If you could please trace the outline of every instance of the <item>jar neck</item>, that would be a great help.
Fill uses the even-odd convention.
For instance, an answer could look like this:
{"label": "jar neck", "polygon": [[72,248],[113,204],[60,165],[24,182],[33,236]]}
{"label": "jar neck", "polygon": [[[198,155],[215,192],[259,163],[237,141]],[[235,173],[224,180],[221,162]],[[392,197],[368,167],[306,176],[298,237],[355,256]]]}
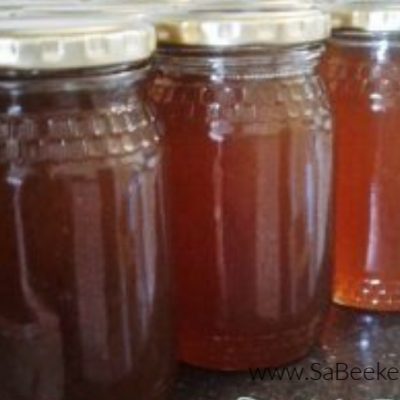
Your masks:
{"label": "jar neck", "polygon": [[351,60],[360,64],[378,65],[387,65],[392,64],[394,68],[397,68],[400,54],[400,36],[398,35],[379,33],[366,33],[346,31],[341,31],[334,34],[329,43],[331,58],[335,58],[335,55],[339,57],[346,57],[346,59]]}
{"label": "jar neck", "polygon": [[370,32],[362,32],[351,30],[341,30],[333,33],[332,37],[329,42],[331,44],[340,46],[345,47],[351,47],[368,48],[372,49],[377,48],[384,46],[389,47],[396,47],[400,48],[400,33]]}
{"label": "jar neck", "polygon": [[67,91],[70,92],[95,89],[111,89],[115,86],[118,86],[125,82],[130,85],[134,82],[143,80],[149,70],[149,62],[137,64],[128,64],[115,66],[85,69],[46,71],[20,71],[8,69],[4,69],[0,70],[0,91],[5,90],[11,93],[28,93],[37,92],[42,93]]}
{"label": "jar neck", "polygon": [[34,72],[30,73],[10,71],[0,71],[0,103],[1,115],[6,115],[16,117],[29,114],[42,114],[80,112],[84,110],[91,112],[96,109],[108,110],[121,107],[125,108],[128,103],[134,103],[139,94],[148,67],[127,65],[121,67],[49,72]]}
{"label": "jar neck", "polygon": [[323,44],[315,44],[291,47],[255,47],[224,49],[169,47],[163,47],[159,50],[155,60],[156,68],[169,75],[182,75],[180,74],[211,76],[212,80],[235,79],[270,79],[291,76],[310,74],[314,73],[324,49]]}

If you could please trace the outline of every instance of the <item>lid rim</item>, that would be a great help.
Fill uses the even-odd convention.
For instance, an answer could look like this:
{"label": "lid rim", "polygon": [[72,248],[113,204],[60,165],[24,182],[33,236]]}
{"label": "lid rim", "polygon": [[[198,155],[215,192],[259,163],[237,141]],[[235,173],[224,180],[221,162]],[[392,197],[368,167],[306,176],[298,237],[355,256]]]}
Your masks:
{"label": "lid rim", "polygon": [[12,19],[5,21],[0,27],[0,68],[23,70],[29,69],[38,70],[57,70],[102,67],[139,62],[150,58],[156,50],[156,37],[155,30],[151,25],[140,23],[128,25],[125,18],[102,18],[52,19]]}
{"label": "lid rim", "polygon": [[333,31],[348,30],[353,30],[361,32],[377,33],[384,32],[391,33],[396,32],[400,32],[400,3],[385,2],[379,3],[379,8],[375,2],[370,4],[361,2],[354,2],[356,3],[351,3],[346,6],[342,6],[332,10],[332,19]]}
{"label": "lid rim", "polygon": [[331,32],[330,19],[328,14],[316,9],[300,9],[298,10],[278,11],[274,10],[258,12],[248,12],[224,14],[217,11],[207,12],[190,12],[176,16],[162,17],[156,23],[159,45],[172,44],[186,46],[240,46],[266,44],[286,45],[322,41],[328,38]]}

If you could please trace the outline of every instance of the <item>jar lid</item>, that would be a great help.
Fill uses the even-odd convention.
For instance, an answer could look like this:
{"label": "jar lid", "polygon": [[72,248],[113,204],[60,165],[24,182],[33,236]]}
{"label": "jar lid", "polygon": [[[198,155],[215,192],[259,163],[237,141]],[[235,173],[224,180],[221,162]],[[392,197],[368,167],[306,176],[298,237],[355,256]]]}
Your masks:
{"label": "jar lid", "polygon": [[332,11],[332,22],[334,30],[352,30],[364,32],[400,32],[400,6],[398,2],[381,1],[380,2],[357,1],[344,5],[333,7]]}
{"label": "jar lid", "polygon": [[[128,16],[143,17],[147,15],[151,15],[156,12],[161,12],[160,7],[156,4],[152,2],[145,3],[139,2],[122,2],[110,3],[110,1],[105,1],[99,0],[93,1],[87,0],[89,1],[80,1],[65,3],[57,2],[44,3],[40,2],[29,6],[19,6],[18,10],[19,14],[36,16],[37,15],[56,14],[65,16],[66,15],[79,15],[81,13],[104,14],[104,13]],[[2,6],[0,4],[0,11]]]}
{"label": "jar lid", "polygon": [[[180,0],[181,5],[185,5],[187,10],[207,10],[228,11],[232,12],[235,11],[239,12],[246,11],[266,11],[279,10],[284,11],[290,9],[295,10],[315,8],[315,0],[240,0],[221,0],[217,3],[212,0],[203,0],[195,2],[188,0]],[[180,2],[175,0],[175,3]]]}
{"label": "jar lid", "polygon": [[330,21],[329,14],[312,7],[288,7],[281,5],[286,3],[280,2],[281,6],[260,6],[257,10],[252,8],[246,11],[239,11],[234,8],[223,7],[219,10],[214,7],[208,9],[203,7],[175,15],[165,16],[159,18],[155,21],[159,43],[163,45],[206,46],[234,46],[257,45],[293,45],[321,41],[329,37],[330,33]]}
{"label": "jar lid", "polygon": [[91,15],[76,16],[69,18],[54,14],[45,16],[20,16],[0,19],[0,68],[23,70],[57,70],[109,66],[141,61],[149,58],[156,49],[156,40],[154,28],[149,25],[139,22],[134,22],[123,17]]}
{"label": "jar lid", "polygon": [[[127,1],[119,0],[112,2],[108,0],[77,0],[66,3],[56,1],[47,0],[47,2],[42,1],[38,1],[28,7],[22,3],[15,4],[13,7],[8,7],[3,9],[0,3],[0,16],[7,15],[18,17],[25,17],[40,18],[58,16],[62,15],[65,18],[72,18],[88,16],[114,16],[126,18],[126,20],[130,18],[137,22],[139,20],[152,24],[152,21],[161,15],[168,14],[181,10],[183,6],[174,2],[167,0],[149,1],[145,2],[141,0],[133,2],[131,0]],[[19,2],[27,0],[14,0]]]}

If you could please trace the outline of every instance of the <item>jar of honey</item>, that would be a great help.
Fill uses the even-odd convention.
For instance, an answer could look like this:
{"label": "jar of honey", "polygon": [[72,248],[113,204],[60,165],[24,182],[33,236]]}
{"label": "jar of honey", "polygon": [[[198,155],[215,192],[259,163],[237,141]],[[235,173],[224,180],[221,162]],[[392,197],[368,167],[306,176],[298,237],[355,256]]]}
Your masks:
{"label": "jar of honey", "polygon": [[397,208],[400,203],[400,157],[397,150],[400,145],[400,98],[398,98],[400,77],[399,63],[400,59],[400,9],[385,3],[375,4],[360,2],[338,8],[333,12],[335,28],[323,66],[323,70],[332,98],[336,119],[337,136],[336,149],[336,219],[335,262],[336,266],[335,289],[335,301],[340,304],[363,309],[390,311],[400,311],[400,215]]}
{"label": "jar of honey", "polygon": [[151,117],[142,99],[142,87],[156,43],[154,29],[148,26],[128,25],[119,17],[63,18],[54,16],[50,19],[1,20],[0,37],[0,363],[0,398],[14,400],[160,400],[164,398],[171,371],[172,352],[170,323],[168,274],[165,263],[165,230],[161,174],[162,146]]}
{"label": "jar of honey", "polygon": [[250,367],[282,365],[304,356],[317,339],[331,295],[330,242],[330,219],[332,156],[331,116],[326,94],[316,69],[323,49],[322,43],[329,34],[329,17],[314,9],[281,9],[274,7],[257,12],[220,11],[212,10],[191,11],[174,17],[159,17],[157,25],[160,48],[156,62],[157,71],[148,86],[149,100],[165,133],[166,153],[166,170],[171,231],[171,256],[175,267],[180,359],[190,364],[216,370],[242,370]]}

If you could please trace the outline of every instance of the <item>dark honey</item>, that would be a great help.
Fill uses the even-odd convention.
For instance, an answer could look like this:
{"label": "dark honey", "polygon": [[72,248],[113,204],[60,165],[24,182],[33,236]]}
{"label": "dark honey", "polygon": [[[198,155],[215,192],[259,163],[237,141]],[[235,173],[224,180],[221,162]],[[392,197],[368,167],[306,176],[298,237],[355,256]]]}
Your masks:
{"label": "dark honey", "polygon": [[166,387],[170,380],[172,360],[172,342],[169,318],[169,279],[166,267],[165,248],[165,231],[161,169],[162,151],[160,140],[138,93],[143,72],[136,72],[136,67],[82,72],[41,73],[35,76],[17,75],[9,78],[3,70],[0,80],[0,278],[0,398],[15,400],[112,400],[117,399],[160,400],[165,398]]}

